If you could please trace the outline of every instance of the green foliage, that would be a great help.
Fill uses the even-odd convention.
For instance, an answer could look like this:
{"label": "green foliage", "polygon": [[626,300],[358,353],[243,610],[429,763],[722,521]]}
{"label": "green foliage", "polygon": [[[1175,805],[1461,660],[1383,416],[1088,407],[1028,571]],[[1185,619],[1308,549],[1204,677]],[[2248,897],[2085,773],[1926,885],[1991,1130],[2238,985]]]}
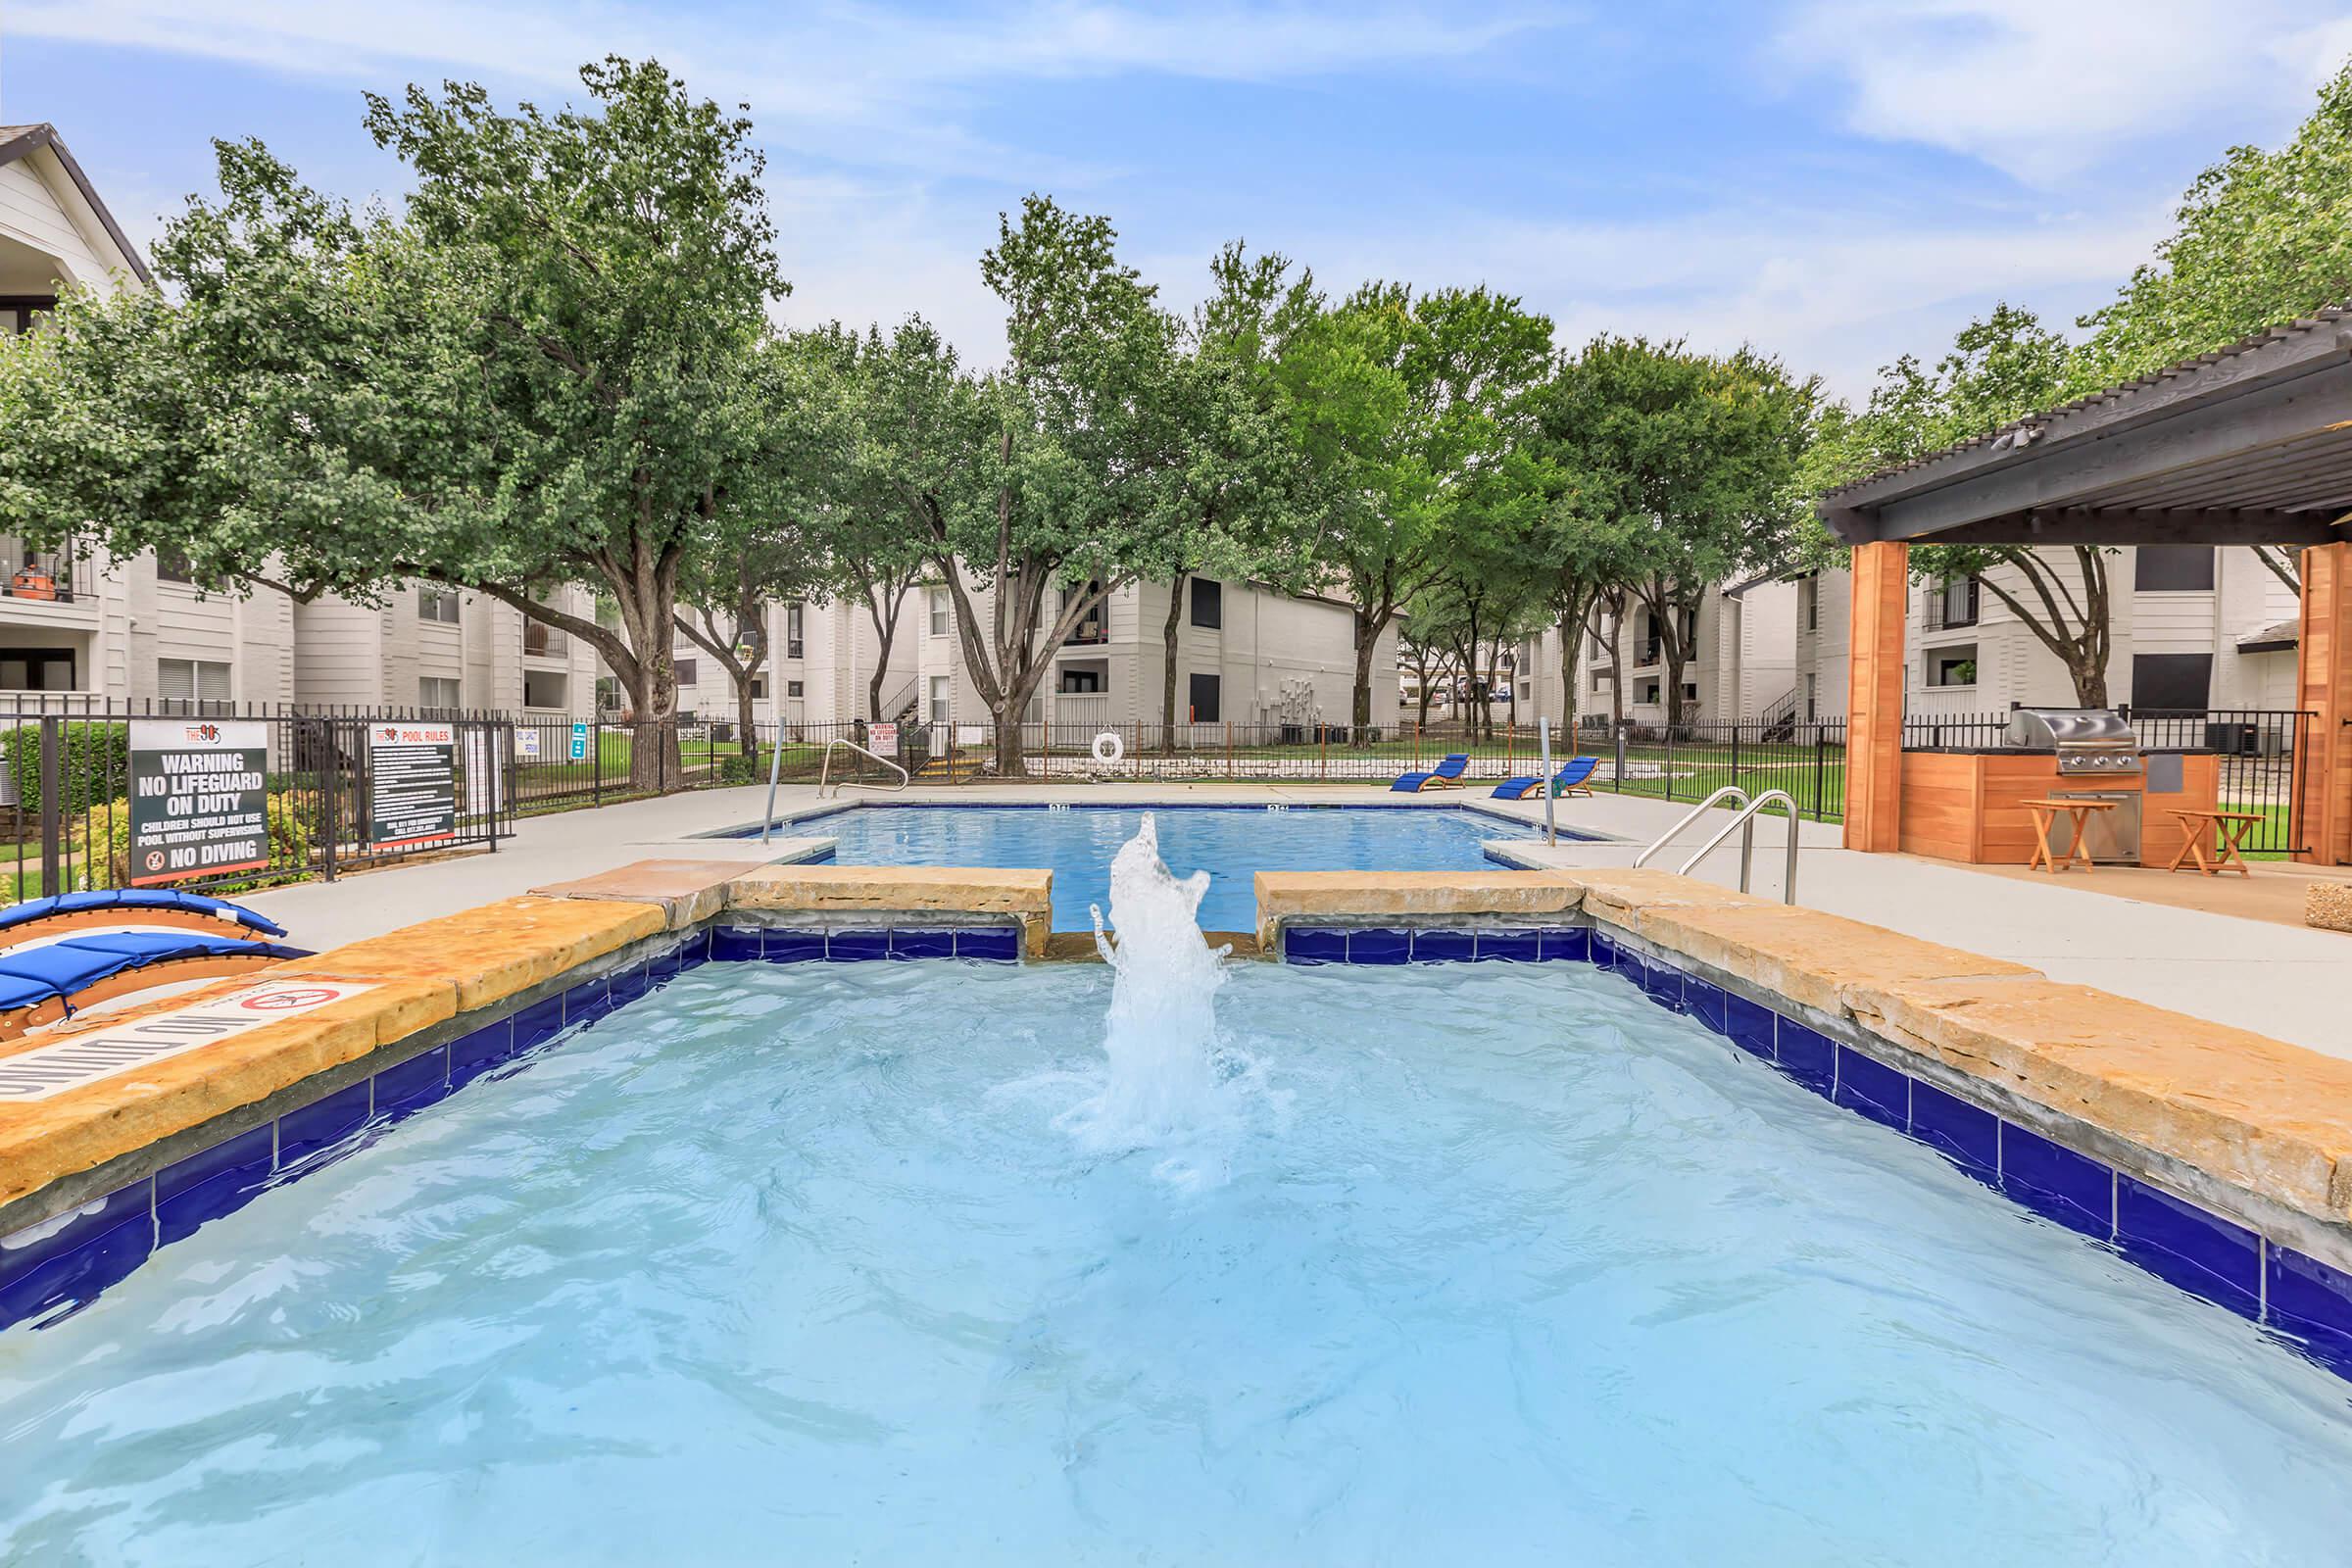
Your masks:
{"label": "green foliage", "polygon": [[[58,725],[61,739],[59,769],[66,793],[59,809],[65,816],[83,811],[128,778],[128,726],[118,723],[67,721]],[[42,810],[43,796],[40,758],[40,724],[36,721],[19,722],[0,737],[0,751],[5,751],[5,764],[15,784],[21,811],[30,820],[37,820]]]}

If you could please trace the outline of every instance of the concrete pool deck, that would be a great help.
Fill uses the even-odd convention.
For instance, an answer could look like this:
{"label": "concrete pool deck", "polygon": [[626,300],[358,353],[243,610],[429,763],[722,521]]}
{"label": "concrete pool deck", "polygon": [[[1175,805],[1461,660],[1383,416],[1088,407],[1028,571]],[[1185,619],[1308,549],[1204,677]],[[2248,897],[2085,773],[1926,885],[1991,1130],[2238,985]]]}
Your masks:
{"label": "concrete pool deck", "polygon": [[[1801,823],[1800,902],[1802,906],[2033,967],[2059,981],[2081,984],[2340,1056],[2352,1057],[2352,1024],[2343,1001],[2352,978],[2352,937],[2133,899],[2095,887],[2101,874],[2034,880],[1902,856],[1861,855],[1839,849],[1838,824]],[[694,837],[758,821],[766,790],[756,787],[710,791],[529,819],[499,852],[253,895],[243,901],[285,923],[303,945],[323,948],[361,940],[409,923],[651,858],[728,858],[750,865],[815,853],[818,824],[772,844]],[[1496,803],[1481,789],[1404,797],[1373,785],[1063,784],[947,787],[844,797],[844,804],[1091,804],[1475,806],[1540,826],[1543,802]],[[1568,868],[1627,866],[1641,846],[1674,823],[1690,806],[1608,794],[1558,802],[1559,825],[1618,841],[1513,845],[1528,863]],[[1784,825],[1759,821],[1752,890],[1779,897]],[[1737,843],[1716,851],[1692,875],[1724,886],[1737,882]],[[779,791],[780,816],[824,808],[812,785]],[[1697,824],[1653,863],[1673,870],[1713,829]]]}

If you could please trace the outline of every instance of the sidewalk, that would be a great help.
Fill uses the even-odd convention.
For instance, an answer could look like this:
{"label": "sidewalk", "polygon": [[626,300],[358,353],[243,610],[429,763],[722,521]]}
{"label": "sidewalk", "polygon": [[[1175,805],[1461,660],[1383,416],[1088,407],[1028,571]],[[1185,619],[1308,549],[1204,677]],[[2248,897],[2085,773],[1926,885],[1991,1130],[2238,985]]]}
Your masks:
{"label": "sidewalk", "polygon": [[[1838,848],[1838,826],[1800,823],[1799,903],[1915,936],[2034,965],[2059,979],[2089,985],[2352,1058],[2352,936],[2152,903],[2087,887],[2096,876],[2033,878],[1907,857],[1859,855]],[[763,786],[703,792],[528,819],[498,852],[261,893],[245,901],[285,923],[301,946],[322,948],[641,859],[741,858],[748,864],[807,855],[809,843],[692,840],[695,834],[757,823],[766,795]],[[1540,825],[1543,802],[1497,803],[1480,789],[1403,798],[1370,785],[1135,784],[916,788],[887,798],[900,804],[1095,803],[1134,806],[1164,803],[1480,806]],[[1604,842],[1504,843],[1497,849],[1528,865],[1623,865],[1690,806],[1605,794],[1556,803],[1561,829],[1607,836]],[[1786,824],[1758,820],[1751,891],[1770,898],[1780,894]],[[1714,811],[1651,862],[1675,870],[1728,816]],[[1738,877],[1737,836],[1691,873],[1730,886]],[[816,808],[814,786],[798,785],[779,792],[779,815]]]}

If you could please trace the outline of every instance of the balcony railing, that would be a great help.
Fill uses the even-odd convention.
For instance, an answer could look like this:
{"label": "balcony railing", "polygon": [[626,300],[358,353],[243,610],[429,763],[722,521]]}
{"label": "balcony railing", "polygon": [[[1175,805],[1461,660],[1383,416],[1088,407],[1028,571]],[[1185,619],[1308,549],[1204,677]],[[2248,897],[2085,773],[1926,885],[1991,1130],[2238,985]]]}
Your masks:
{"label": "balcony railing", "polygon": [[71,546],[61,551],[25,551],[12,538],[0,537],[0,597],[26,602],[71,604],[90,599],[92,575],[86,563],[78,558]]}
{"label": "balcony railing", "polygon": [[562,658],[567,654],[568,640],[566,634],[559,629],[535,620],[526,620],[523,629],[523,653],[526,658]]}
{"label": "balcony railing", "polygon": [[1064,640],[1064,646],[1088,646],[1106,645],[1110,639],[1107,623],[1103,621],[1089,620],[1080,622]]}
{"label": "balcony railing", "polygon": [[1981,603],[1980,584],[1973,578],[1964,584],[1950,584],[1926,594],[1923,615],[1923,631],[1936,631],[1972,627],[1979,623]]}
{"label": "balcony railing", "polygon": [[1646,667],[1662,662],[1663,653],[1662,638],[1652,637],[1638,641],[1635,646],[1633,662],[1636,667]]}

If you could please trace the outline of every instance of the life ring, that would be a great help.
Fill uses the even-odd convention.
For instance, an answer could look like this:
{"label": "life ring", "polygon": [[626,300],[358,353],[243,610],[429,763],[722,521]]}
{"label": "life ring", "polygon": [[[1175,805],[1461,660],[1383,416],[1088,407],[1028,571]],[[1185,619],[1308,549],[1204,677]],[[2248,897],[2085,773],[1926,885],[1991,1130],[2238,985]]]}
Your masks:
{"label": "life ring", "polygon": [[1107,730],[1097,733],[1093,740],[1091,749],[1094,760],[1102,765],[1113,765],[1123,760],[1124,748],[1122,738],[1115,732]]}

